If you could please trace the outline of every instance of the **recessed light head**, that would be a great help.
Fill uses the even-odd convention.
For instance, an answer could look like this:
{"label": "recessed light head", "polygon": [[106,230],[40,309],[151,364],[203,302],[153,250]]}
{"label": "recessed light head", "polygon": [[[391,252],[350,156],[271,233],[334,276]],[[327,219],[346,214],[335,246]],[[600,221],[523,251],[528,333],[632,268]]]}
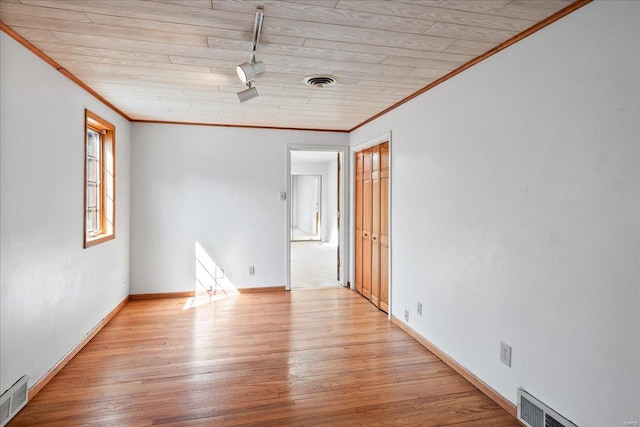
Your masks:
{"label": "recessed light head", "polygon": [[255,78],[255,73],[253,72],[253,68],[250,63],[244,62],[246,63],[241,64],[236,67],[236,71],[238,76],[243,83],[246,83],[254,78]]}
{"label": "recessed light head", "polygon": [[236,67],[237,74],[240,79],[244,84],[255,79],[256,75],[264,71],[266,67],[262,61],[254,62],[250,63],[246,62],[241,64]]}
{"label": "recessed light head", "polygon": [[257,89],[254,87],[248,87],[248,88],[244,90],[237,93],[237,95],[241,103],[243,103],[259,96]]}

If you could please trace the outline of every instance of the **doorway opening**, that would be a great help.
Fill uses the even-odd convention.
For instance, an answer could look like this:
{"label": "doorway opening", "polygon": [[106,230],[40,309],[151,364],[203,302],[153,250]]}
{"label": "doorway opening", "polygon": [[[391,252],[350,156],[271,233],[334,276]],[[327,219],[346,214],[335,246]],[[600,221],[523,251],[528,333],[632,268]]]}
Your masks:
{"label": "doorway opening", "polygon": [[342,151],[311,151],[290,149],[290,201],[289,258],[290,262],[289,281],[291,289],[314,288],[339,286],[341,284],[340,223],[342,172]]}

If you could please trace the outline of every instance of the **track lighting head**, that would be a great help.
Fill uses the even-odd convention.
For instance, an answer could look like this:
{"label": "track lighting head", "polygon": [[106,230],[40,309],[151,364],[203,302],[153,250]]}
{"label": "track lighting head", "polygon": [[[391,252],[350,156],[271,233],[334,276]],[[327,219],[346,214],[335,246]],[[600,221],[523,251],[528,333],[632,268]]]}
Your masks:
{"label": "track lighting head", "polygon": [[256,87],[251,86],[251,84],[249,83],[247,84],[248,88],[244,90],[237,93],[237,95],[241,103],[243,103],[259,96],[258,92]]}
{"label": "track lighting head", "polygon": [[257,74],[262,73],[265,69],[265,64],[261,61],[256,61],[256,51],[258,46],[260,34],[262,29],[262,24],[264,13],[263,7],[258,7],[256,10],[256,14],[253,37],[251,62],[246,62],[241,64],[236,67],[237,74],[241,81],[246,84],[247,89],[236,93],[241,103],[243,103],[257,97],[259,95],[257,89],[253,86],[253,82]]}
{"label": "track lighting head", "polygon": [[255,79],[256,75],[264,71],[266,67],[263,61],[256,61],[254,56],[251,63],[246,62],[237,66],[236,68],[237,74],[240,79],[244,84]]}

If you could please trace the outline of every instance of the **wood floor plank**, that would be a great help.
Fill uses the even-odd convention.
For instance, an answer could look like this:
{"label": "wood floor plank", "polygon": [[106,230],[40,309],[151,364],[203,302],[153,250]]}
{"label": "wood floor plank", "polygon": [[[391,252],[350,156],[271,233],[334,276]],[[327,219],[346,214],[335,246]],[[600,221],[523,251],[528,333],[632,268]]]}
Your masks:
{"label": "wood floor plank", "polygon": [[131,301],[11,422],[8,426],[144,426],[155,425],[188,426],[285,426],[387,425],[519,426],[515,419],[404,332],[387,320],[386,315],[355,293],[341,287],[262,294],[241,294],[194,307],[185,298]]}

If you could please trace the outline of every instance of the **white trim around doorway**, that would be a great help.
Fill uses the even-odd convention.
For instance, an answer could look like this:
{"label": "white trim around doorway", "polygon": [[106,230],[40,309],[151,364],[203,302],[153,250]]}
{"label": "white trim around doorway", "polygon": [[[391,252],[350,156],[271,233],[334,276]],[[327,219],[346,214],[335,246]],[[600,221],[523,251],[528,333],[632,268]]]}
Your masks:
{"label": "white trim around doorway", "polygon": [[291,220],[291,151],[304,151],[337,152],[342,154],[340,189],[341,215],[339,219],[340,237],[340,277],[339,282],[340,286],[346,286],[351,275],[350,268],[350,261],[349,252],[351,247],[350,230],[351,230],[349,213],[351,212],[350,195],[350,186],[346,180],[351,176],[350,171],[351,157],[348,146],[303,145],[299,144],[289,144],[286,148],[286,194],[285,255],[285,269],[286,273],[285,290],[291,290],[291,245],[290,238]]}

